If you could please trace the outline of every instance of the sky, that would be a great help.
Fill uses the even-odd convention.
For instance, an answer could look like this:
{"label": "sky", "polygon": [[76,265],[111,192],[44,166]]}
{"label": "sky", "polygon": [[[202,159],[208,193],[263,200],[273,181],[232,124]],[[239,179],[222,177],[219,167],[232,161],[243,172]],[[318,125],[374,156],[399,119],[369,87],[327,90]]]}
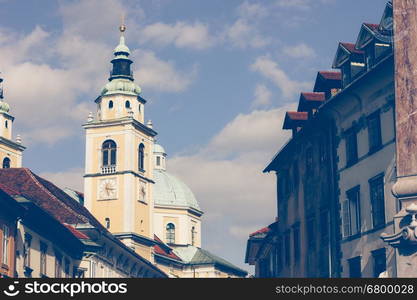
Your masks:
{"label": "sky", "polygon": [[118,44],[121,16],[126,15],[126,42],[132,53],[134,76],[146,100],[145,119],[152,120],[158,141],[168,152],[167,170],[185,182],[192,189],[204,212],[202,239],[204,248],[251,272],[253,268],[243,264],[248,234],[274,222],[276,215],[276,175],[261,172],[289,137],[289,133],[281,130],[285,112],[295,108],[301,91],[311,91],[317,71],[330,69],[339,41],[355,42],[362,22],[379,23],[387,0],[242,0],[41,0],[0,0],[0,76],[4,78],[5,101],[11,105],[11,113],[15,118],[13,133],[21,135],[26,148],[23,165],[60,186],[82,190],[85,138],[82,126],[90,111],[95,112],[94,101],[107,81],[114,47]]}

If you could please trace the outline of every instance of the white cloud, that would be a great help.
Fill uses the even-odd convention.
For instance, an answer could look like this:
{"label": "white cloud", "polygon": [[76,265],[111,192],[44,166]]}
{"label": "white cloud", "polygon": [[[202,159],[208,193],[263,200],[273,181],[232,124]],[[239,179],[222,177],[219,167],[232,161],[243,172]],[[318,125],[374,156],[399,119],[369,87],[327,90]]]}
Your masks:
{"label": "white cloud", "polygon": [[268,11],[267,7],[264,6],[259,3],[250,3],[246,1],[240,5],[237,9],[238,13],[238,15],[245,19],[262,18],[268,16]]}
{"label": "white cloud", "polygon": [[[24,140],[26,146],[35,143],[46,143],[51,145],[77,133],[89,112],[95,110],[94,100],[107,80],[112,51],[118,40],[117,28],[121,20],[113,13],[118,10],[121,14],[127,10],[120,1],[106,0],[62,2],[59,11],[63,22],[62,31],[58,34],[46,31],[37,25],[29,34],[22,34],[0,27],[0,56],[8,58],[0,61],[0,69],[5,80],[4,84],[6,100],[11,105],[11,114],[15,116],[18,129]],[[132,58],[137,62],[134,66],[139,67],[136,75],[143,87],[164,92],[182,92],[190,85],[196,74],[196,68],[182,72],[177,70],[173,62],[164,61],[149,51],[133,52]],[[178,43],[188,44],[192,38],[192,34],[185,34]],[[134,21],[129,21],[131,32],[139,26]],[[116,16],[113,18],[103,18],[103,16]],[[141,16],[140,11],[135,16]]]}
{"label": "white cloud", "polygon": [[235,263],[243,265],[245,246],[249,234],[275,221],[276,213],[276,179],[274,174],[266,174],[262,172],[273,156],[289,137],[289,133],[280,130],[286,111],[294,109],[294,105],[268,110],[256,110],[247,114],[240,114],[231,121],[203,147],[198,151],[188,154],[177,155],[169,159],[167,167],[168,171],[179,177],[191,188],[205,213],[203,217],[203,246],[213,251],[220,252],[226,257],[230,257]]}
{"label": "white cloud", "polygon": [[257,58],[255,62],[251,66],[251,70],[258,72],[266,78],[275,84],[280,89],[282,93],[285,98],[290,98],[305,89],[309,89],[311,84],[308,82],[301,82],[290,79],[283,69],[281,69],[277,63],[267,56],[262,56]]}
{"label": "white cloud", "polygon": [[264,85],[262,84],[257,84],[255,88],[254,97],[255,98],[251,105],[253,108],[264,107],[268,106],[272,103],[271,99],[272,95],[271,91]]}
{"label": "white cloud", "polygon": [[196,21],[194,24],[187,24],[183,22],[178,22],[172,25],[159,22],[149,25],[142,30],[140,34],[140,40],[143,42],[150,42],[159,45],[167,45],[172,44],[179,48],[188,48],[200,50],[211,47],[214,43],[214,37],[211,36],[207,25]]}
{"label": "white cloud", "polygon": [[292,46],[287,46],[283,48],[283,53],[288,56],[294,58],[312,58],[316,57],[316,53],[313,48],[312,48],[304,43],[302,43]]}
{"label": "white cloud", "polygon": [[325,4],[323,5],[329,4],[334,2],[336,0],[276,0],[276,5],[281,8],[294,9],[303,10],[307,10],[311,9],[314,5],[320,5]]}
{"label": "white cloud", "polygon": [[293,8],[305,10],[311,8],[312,1],[310,0],[279,0],[275,3],[280,7],[287,8]]}
{"label": "white cloud", "polygon": [[250,24],[247,20],[239,18],[238,20],[226,29],[225,34],[225,38],[231,42],[234,46],[242,48],[252,47],[255,48],[261,48],[266,46],[271,43],[271,39],[260,34],[256,27]]}
{"label": "white cloud", "polygon": [[138,83],[144,88],[167,92],[181,92],[188,88],[196,76],[196,68],[188,72],[179,72],[173,63],[164,61],[156,57],[155,53],[151,51],[135,51],[134,54],[138,61],[137,68],[135,71],[135,77]]}
{"label": "white cloud", "polygon": [[259,26],[260,21],[268,15],[268,10],[266,6],[258,3],[250,3],[245,0],[236,10],[238,17],[235,22],[227,26],[223,34],[223,39],[231,43],[233,46],[241,48],[262,48],[272,43],[272,39],[260,33]]}

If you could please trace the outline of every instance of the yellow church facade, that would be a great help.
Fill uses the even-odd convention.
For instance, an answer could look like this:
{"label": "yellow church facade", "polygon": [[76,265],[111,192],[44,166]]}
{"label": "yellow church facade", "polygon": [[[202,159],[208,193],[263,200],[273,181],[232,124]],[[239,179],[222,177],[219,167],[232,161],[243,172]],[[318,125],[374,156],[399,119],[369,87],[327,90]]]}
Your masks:
{"label": "yellow church facade", "polygon": [[[190,188],[178,178],[167,172],[167,154],[164,148],[155,141],[156,134],[151,121],[145,122],[145,106],[147,101],[141,97],[141,88],[135,83],[131,67],[130,50],[125,43],[124,32],[126,28],[121,26],[120,42],[113,51],[112,68],[109,79],[95,100],[96,112],[89,114],[86,123],[82,125],[85,130],[85,154],[84,189],[83,193],[72,191],[79,195],[83,194],[83,205],[117,241],[145,259],[153,266],[162,270],[170,277],[245,277],[247,272],[202,248],[202,220],[203,212]],[[2,100],[2,93],[0,88],[0,160],[2,168],[22,168],[23,147],[19,135],[14,142],[12,136],[12,126],[14,119],[9,113],[9,105]],[[93,229],[76,226],[76,230],[83,232]]]}

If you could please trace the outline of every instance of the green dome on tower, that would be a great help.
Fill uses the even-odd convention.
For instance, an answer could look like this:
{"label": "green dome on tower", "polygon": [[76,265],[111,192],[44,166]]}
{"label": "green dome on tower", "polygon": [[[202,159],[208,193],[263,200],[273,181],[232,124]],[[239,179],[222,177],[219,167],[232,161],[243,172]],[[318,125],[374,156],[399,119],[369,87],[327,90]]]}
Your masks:
{"label": "green dome on tower", "polygon": [[5,113],[9,112],[10,108],[9,104],[3,101],[0,101],[0,112],[7,112]]}
{"label": "green dome on tower", "polygon": [[101,92],[101,96],[116,94],[123,94],[137,96],[141,93],[141,89],[138,85],[134,83],[133,73],[131,70],[131,65],[133,61],[129,59],[130,50],[125,43],[125,38],[123,34],[126,28],[123,24],[120,28],[121,34],[120,41],[114,50],[114,57],[111,62],[113,66],[110,75],[109,81],[103,88]]}

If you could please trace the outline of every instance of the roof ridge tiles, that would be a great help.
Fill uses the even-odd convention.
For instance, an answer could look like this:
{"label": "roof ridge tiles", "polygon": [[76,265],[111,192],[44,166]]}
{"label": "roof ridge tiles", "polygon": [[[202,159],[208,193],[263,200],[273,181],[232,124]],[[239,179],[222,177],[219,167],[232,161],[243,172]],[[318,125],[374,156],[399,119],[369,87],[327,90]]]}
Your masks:
{"label": "roof ridge tiles", "polygon": [[[67,210],[68,210],[77,216],[78,218],[86,223],[89,223],[89,220],[84,216],[76,212],[62,201],[59,199],[50,191],[42,184],[39,181],[36,177],[38,177],[31,170],[27,168],[23,168],[24,171],[32,178],[35,183],[40,189],[46,193]],[[54,184],[47,180],[42,178],[44,180],[53,185],[55,185]]]}

